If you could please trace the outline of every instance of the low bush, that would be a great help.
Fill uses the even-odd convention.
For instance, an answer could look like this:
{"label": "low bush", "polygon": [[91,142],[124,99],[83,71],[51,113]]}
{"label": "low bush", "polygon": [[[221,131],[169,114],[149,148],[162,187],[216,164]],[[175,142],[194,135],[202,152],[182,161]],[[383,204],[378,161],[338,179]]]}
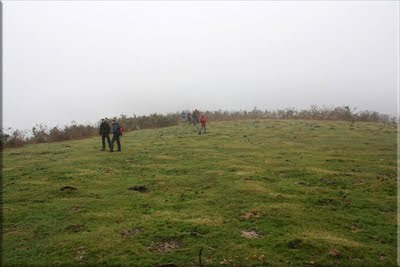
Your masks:
{"label": "low bush", "polygon": [[[349,106],[335,107],[334,108],[320,107],[313,105],[310,109],[298,110],[292,108],[275,110],[271,111],[267,110],[262,111],[256,108],[250,111],[225,111],[221,110],[204,112],[209,122],[210,121],[242,120],[247,119],[291,119],[314,120],[336,120],[349,121],[353,123],[357,121],[386,123],[397,124],[397,118],[395,117],[373,111],[352,111]],[[82,124],[72,123],[61,128],[57,127],[49,128],[43,124],[37,125],[28,133],[22,131],[9,128],[4,131],[0,131],[1,147],[18,147],[27,144],[43,143],[86,138],[98,135],[98,127],[100,122],[93,124]],[[131,117],[124,115],[112,118],[118,120],[120,124],[126,132],[136,130],[166,127],[178,125],[181,120],[181,115],[178,111],[177,113],[161,114],[156,113],[148,115],[138,116],[134,115]]]}

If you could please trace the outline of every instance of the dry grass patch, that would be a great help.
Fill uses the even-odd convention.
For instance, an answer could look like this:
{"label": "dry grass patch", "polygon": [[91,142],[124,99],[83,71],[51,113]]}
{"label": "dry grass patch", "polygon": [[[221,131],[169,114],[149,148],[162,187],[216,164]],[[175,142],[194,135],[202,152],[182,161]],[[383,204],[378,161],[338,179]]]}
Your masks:
{"label": "dry grass patch", "polygon": [[153,157],[155,158],[153,159],[160,160],[173,160],[177,158],[169,155],[157,155]]}
{"label": "dry grass patch", "polygon": [[42,180],[29,180],[21,181],[20,184],[23,185],[45,185],[49,184],[49,182],[47,178],[46,178]]}
{"label": "dry grass patch", "polygon": [[135,228],[125,229],[120,232],[122,238],[123,237],[128,237],[136,235],[140,233],[141,231],[142,233],[142,229],[137,227],[133,227]]}
{"label": "dry grass patch", "polygon": [[245,230],[241,232],[241,236],[248,239],[260,238],[261,236],[260,234],[253,230]]}
{"label": "dry grass patch", "polygon": [[336,234],[331,232],[325,231],[308,231],[303,233],[304,239],[308,239],[314,241],[324,241],[331,244],[344,246],[351,247],[362,247],[363,245],[358,242],[349,239],[344,237],[339,236]]}
{"label": "dry grass patch", "polygon": [[219,225],[223,224],[223,219],[224,218],[220,217],[209,216],[201,214],[193,214],[182,213],[167,211],[156,211],[153,215],[152,214],[153,218],[158,218],[163,220],[167,220],[183,222],[187,222],[195,224],[208,225]]}
{"label": "dry grass patch", "polygon": [[84,176],[93,175],[97,174],[97,170],[89,169],[79,169],[78,172],[78,174],[76,175],[80,176]]}
{"label": "dry grass patch", "polygon": [[340,174],[340,172],[338,171],[334,171],[322,168],[314,167],[307,167],[308,170],[319,173],[323,174],[327,174],[334,175]]}
{"label": "dry grass patch", "polygon": [[236,181],[235,183],[235,187],[240,191],[247,191],[261,193],[270,193],[270,191],[265,185],[263,182],[248,180],[244,180],[246,181]]}
{"label": "dry grass patch", "polygon": [[254,211],[251,211],[247,212],[240,217],[247,220],[253,218],[257,218],[261,216],[257,213],[259,212]]}
{"label": "dry grass patch", "polygon": [[111,211],[109,212],[103,211],[105,212],[90,212],[85,214],[85,216],[87,216],[91,218],[98,219],[111,219],[121,217],[121,216],[117,215],[119,214]]}
{"label": "dry grass patch", "polygon": [[181,247],[181,243],[180,241],[176,239],[172,239],[172,240],[165,241],[161,242],[162,241],[154,242],[153,242],[149,248],[148,247],[149,251],[159,253],[165,253],[179,249]]}
{"label": "dry grass patch", "polygon": [[[292,195],[277,193],[270,192],[269,194],[272,198],[276,199],[285,200],[293,199],[294,197]],[[279,204],[281,204],[280,202]]]}
{"label": "dry grass patch", "polygon": [[195,218],[183,219],[180,221],[184,221],[196,224],[209,225],[219,225],[223,224],[223,219],[219,217],[202,217],[200,218]]}

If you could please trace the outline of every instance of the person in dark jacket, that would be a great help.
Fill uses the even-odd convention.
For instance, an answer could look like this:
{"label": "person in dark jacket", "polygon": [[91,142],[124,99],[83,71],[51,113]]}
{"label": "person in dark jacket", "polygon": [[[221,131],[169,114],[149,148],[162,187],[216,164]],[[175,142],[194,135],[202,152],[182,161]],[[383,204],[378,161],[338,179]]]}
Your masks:
{"label": "person in dark jacket", "polygon": [[193,122],[195,127],[196,126],[197,126],[199,122],[199,113],[197,109],[193,111],[192,116]]}
{"label": "person in dark jacket", "polygon": [[106,119],[101,119],[101,123],[99,129],[99,134],[101,135],[102,141],[102,147],[101,151],[105,151],[105,139],[107,139],[108,146],[111,150],[110,145],[110,136],[109,138],[110,131],[110,127]]}
{"label": "person in dark jacket", "polygon": [[193,115],[192,115],[194,123],[194,126],[196,126],[196,128],[199,132],[200,128],[199,125],[200,113],[197,109],[193,111]]}
{"label": "person in dark jacket", "polygon": [[120,153],[121,149],[120,138],[121,132],[119,123],[115,120],[113,120],[112,127],[112,133],[113,135],[110,148],[110,152],[114,152],[113,151],[114,142],[116,141],[118,146],[118,150]]}

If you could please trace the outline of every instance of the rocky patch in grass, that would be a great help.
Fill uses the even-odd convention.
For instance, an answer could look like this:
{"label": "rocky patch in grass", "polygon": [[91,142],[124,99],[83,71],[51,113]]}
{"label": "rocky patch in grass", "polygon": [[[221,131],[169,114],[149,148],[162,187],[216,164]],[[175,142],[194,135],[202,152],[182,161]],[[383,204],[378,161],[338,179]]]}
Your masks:
{"label": "rocky patch in grass", "polygon": [[260,234],[253,230],[245,230],[241,232],[241,236],[245,238],[252,239],[256,238],[260,238],[261,236]]}
{"label": "rocky patch in grass", "polygon": [[180,241],[176,239],[172,239],[172,240],[165,241],[153,242],[151,246],[147,249],[149,249],[149,251],[159,253],[166,253],[180,248],[181,247],[181,243]]}
{"label": "rocky patch in grass", "polygon": [[145,186],[139,185],[141,186],[132,186],[127,189],[129,190],[138,191],[144,193],[149,191],[147,187]]}

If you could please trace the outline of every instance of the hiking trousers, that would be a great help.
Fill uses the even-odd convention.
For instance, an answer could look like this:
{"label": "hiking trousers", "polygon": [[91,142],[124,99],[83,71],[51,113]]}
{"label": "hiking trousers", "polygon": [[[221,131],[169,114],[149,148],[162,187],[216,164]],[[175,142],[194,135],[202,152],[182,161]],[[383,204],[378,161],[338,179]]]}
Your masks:
{"label": "hiking trousers", "polygon": [[109,134],[103,134],[101,135],[102,139],[102,148],[105,149],[105,139],[107,139],[108,146],[110,147],[110,139]]}
{"label": "hiking trousers", "polygon": [[110,150],[113,151],[114,143],[116,140],[118,147],[118,151],[121,151],[120,136],[113,135],[113,138],[112,138]]}

